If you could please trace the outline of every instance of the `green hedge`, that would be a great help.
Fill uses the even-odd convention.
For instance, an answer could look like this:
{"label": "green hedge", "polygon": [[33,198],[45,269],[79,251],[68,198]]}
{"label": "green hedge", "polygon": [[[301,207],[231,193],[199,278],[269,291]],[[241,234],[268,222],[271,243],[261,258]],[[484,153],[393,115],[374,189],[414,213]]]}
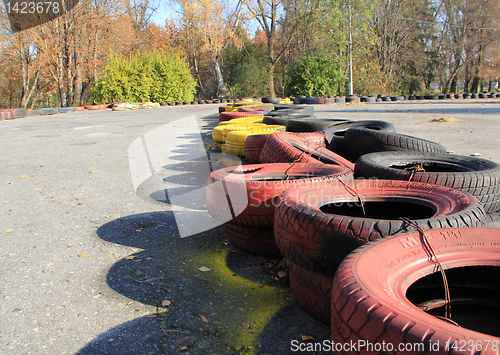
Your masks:
{"label": "green hedge", "polygon": [[310,97],[319,97],[332,95],[336,95],[342,92],[345,86],[346,78],[341,69],[341,63],[340,58],[331,56],[319,57],[303,57],[299,58],[298,63],[287,74],[289,83],[286,90],[288,96],[304,95]]}
{"label": "green hedge", "polygon": [[178,54],[155,54],[138,54],[129,58],[118,56],[110,56],[103,77],[92,90],[92,99],[94,103],[106,103],[117,102],[121,100],[128,102],[143,102],[147,101],[160,102],[183,101],[192,101],[196,90],[196,83],[185,60]]}

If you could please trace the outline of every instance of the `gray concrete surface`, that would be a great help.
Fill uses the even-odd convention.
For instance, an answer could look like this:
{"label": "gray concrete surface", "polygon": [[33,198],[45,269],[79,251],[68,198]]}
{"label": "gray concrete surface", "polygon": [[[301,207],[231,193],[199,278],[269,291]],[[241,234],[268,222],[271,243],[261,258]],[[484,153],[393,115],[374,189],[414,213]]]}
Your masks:
{"label": "gray concrete surface", "polygon": [[[169,122],[192,115],[196,116],[207,143],[209,128],[216,124],[217,105],[168,107],[151,110],[115,112],[110,111],[80,112],[26,118],[0,122],[0,202],[2,210],[0,217],[0,271],[0,354],[175,354],[181,351],[172,344],[177,339],[193,335],[196,341],[184,354],[236,354],[240,353],[289,354],[291,341],[308,334],[317,340],[328,339],[329,329],[309,316],[297,305],[288,289],[265,273],[260,258],[247,255],[225,244],[224,232],[221,226],[187,238],[180,238],[172,210],[167,201],[154,196],[161,188],[160,182],[148,180],[135,194],[129,166],[128,150],[132,142],[142,135]],[[439,142],[456,154],[475,154],[499,162],[500,99],[467,101],[383,103],[359,105],[316,105],[315,110],[318,118],[380,119],[392,122],[398,132]],[[457,121],[449,123],[429,123],[428,118],[451,117]],[[211,162],[214,168],[220,166],[220,155],[212,151]],[[202,265],[213,271],[200,272]],[[173,303],[161,307],[164,299]],[[245,329],[242,322],[248,322],[251,328]],[[190,152],[189,144],[180,148]]]}

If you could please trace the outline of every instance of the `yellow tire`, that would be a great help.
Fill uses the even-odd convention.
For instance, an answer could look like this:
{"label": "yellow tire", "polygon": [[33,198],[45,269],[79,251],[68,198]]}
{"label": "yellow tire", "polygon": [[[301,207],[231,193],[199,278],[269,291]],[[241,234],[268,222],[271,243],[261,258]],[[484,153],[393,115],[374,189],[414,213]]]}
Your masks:
{"label": "yellow tire", "polygon": [[[225,143],[224,138],[224,130],[225,128],[241,126],[247,127],[249,125],[253,125],[253,123],[248,122],[244,122],[241,124],[234,123],[230,123],[223,125],[220,124],[213,129],[212,132],[212,137],[214,142],[221,143]],[[229,121],[223,121],[226,122],[231,122]]]}
{"label": "yellow tire", "polygon": [[286,97],[288,98],[282,99],[280,100],[280,104],[293,104],[293,102],[290,98]]}
{"label": "yellow tire", "polygon": [[241,124],[258,123],[262,123],[263,121],[264,116],[252,116],[250,117],[245,117],[232,119],[228,121],[223,121],[219,123],[219,126],[235,124]]}
{"label": "yellow tire", "polygon": [[112,111],[121,111],[125,110],[125,104],[120,103],[118,104],[114,104],[112,108]]}
{"label": "yellow tire", "polygon": [[233,107],[233,111],[238,111],[238,107],[253,108],[259,108],[264,109],[268,111],[270,111],[274,109],[274,105],[270,103],[255,102],[251,103],[235,103]]}
{"label": "yellow tire", "polygon": [[219,144],[219,149],[220,149],[222,153],[227,153],[227,148],[226,144]]}
{"label": "yellow tire", "polygon": [[227,153],[232,154],[239,156],[244,156],[244,148],[234,147],[231,146],[227,147]]}
{"label": "yellow tire", "polygon": [[224,141],[228,133],[234,131],[251,130],[268,127],[266,126],[269,126],[263,123],[252,123],[254,124],[228,125],[222,126],[223,131],[223,135]]}
{"label": "yellow tire", "polygon": [[248,136],[260,134],[269,134],[277,132],[286,132],[286,126],[276,125],[267,125],[264,127],[252,127],[242,130],[232,130],[227,132],[226,137],[226,143],[233,144],[233,145],[239,143],[244,145],[245,142]]}

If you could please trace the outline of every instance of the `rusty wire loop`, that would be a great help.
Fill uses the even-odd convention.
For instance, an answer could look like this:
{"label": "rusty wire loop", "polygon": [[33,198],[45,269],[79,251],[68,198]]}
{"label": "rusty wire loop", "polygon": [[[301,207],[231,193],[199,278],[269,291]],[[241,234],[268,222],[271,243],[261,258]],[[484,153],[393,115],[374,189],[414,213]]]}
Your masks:
{"label": "rusty wire loop", "polygon": [[434,263],[435,267],[434,272],[440,271],[441,275],[442,275],[445,292],[445,319],[451,319],[451,300],[449,286],[445,271],[430,244],[427,238],[423,229],[415,222],[406,217],[401,217],[400,219],[417,230],[420,236],[420,239],[422,246],[428,257],[428,261]]}

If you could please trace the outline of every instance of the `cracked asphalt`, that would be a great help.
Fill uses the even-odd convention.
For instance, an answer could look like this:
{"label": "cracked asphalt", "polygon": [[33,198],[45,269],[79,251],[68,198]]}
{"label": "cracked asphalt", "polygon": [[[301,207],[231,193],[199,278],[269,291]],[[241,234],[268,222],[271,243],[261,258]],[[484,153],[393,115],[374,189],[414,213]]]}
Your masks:
{"label": "cracked asphalt", "polygon": [[[302,335],[312,336],[318,342],[329,338],[329,328],[313,318],[300,308],[286,285],[273,279],[263,270],[267,264],[262,258],[246,254],[227,244],[223,226],[202,225],[206,229],[184,238],[176,210],[169,204],[174,195],[181,196],[206,178],[207,172],[197,160],[206,153],[196,155],[194,164],[184,165],[194,148],[193,137],[199,132],[208,153],[209,165],[214,169],[221,167],[221,155],[209,148],[210,130],[217,122],[217,104],[116,112],[110,110],[79,112],[0,121],[0,202],[2,210],[0,217],[0,266],[1,270],[0,297],[0,354],[291,354],[291,340],[301,341]],[[394,123],[397,132],[439,142],[452,152],[465,155],[475,154],[499,162],[500,99],[467,101],[383,103],[360,105],[315,105],[316,115],[321,118],[378,119]],[[169,126],[175,136],[175,123],[186,117],[194,117],[198,125],[179,148],[182,163],[174,168],[162,165],[149,176],[137,182],[130,161],[132,144],[142,137],[147,146],[148,132]],[[194,343],[184,352],[174,345],[176,339],[194,337]],[[165,184],[170,176],[176,176],[177,189],[171,194],[165,194]],[[427,122],[428,118],[451,117],[456,121],[449,123]]]}

